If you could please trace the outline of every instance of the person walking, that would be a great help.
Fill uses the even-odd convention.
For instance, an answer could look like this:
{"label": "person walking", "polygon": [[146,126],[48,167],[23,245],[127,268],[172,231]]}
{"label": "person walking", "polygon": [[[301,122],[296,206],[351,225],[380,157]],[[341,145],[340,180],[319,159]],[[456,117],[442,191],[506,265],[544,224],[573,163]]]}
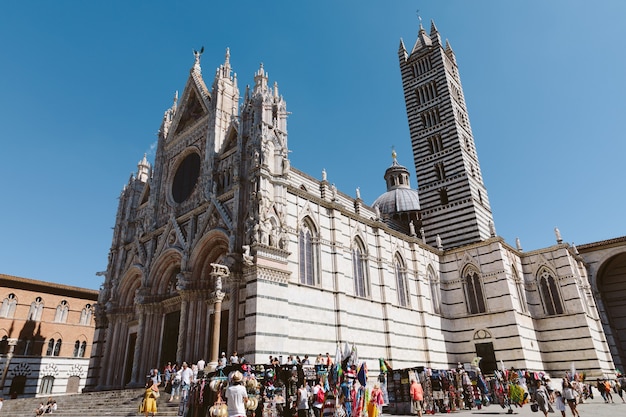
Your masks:
{"label": "person walking", "polygon": [[226,391],[225,396],[227,404],[227,409],[228,417],[246,417],[246,405],[248,401],[247,391],[242,384],[243,376],[240,371],[234,371],[231,377],[230,383]]}
{"label": "person walking", "polygon": [[308,417],[309,409],[309,393],[304,384],[303,384],[298,388],[297,395],[297,409],[298,417]]}
{"label": "person walking", "polygon": [[571,410],[574,417],[581,417],[577,409],[577,394],[572,385],[568,379],[564,378],[563,381],[563,389],[562,393],[563,397],[567,402]]}
{"label": "person walking", "polygon": [[172,368],[173,375],[171,377],[171,386],[172,386],[170,398],[168,402],[172,402],[175,399],[180,399],[181,388],[182,376],[182,368],[177,370],[176,369],[176,364]]}
{"label": "person walking", "polygon": [[535,391],[534,396],[535,401],[539,409],[544,413],[545,417],[549,416],[548,415],[549,407],[549,399],[547,391],[545,387],[540,380],[536,380],[536,387]]}
{"label": "person walking", "polygon": [[626,384],[626,379],[623,375],[619,374],[616,376],[618,377],[616,381],[615,382],[615,389],[617,393],[622,400],[623,403],[626,402],[624,398],[623,393],[626,389],[626,386],[623,384]]}
{"label": "person walking", "polygon": [[596,387],[602,397],[604,401],[604,402],[608,402],[606,394],[606,390],[604,385],[600,378],[597,378],[596,385]]}
{"label": "person walking", "polygon": [[157,411],[157,401],[156,401],[160,394],[159,393],[158,384],[149,376],[146,381],[145,387],[144,398],[141,407],[140,412],[144,413],[145,417],[149,417],[149,414],[156,415]]}
{"label": "person walking", "polygon": [[611,391],[612,389],[610,381],[606,379],[604,379],[603,383],[604,385],[607,402],[614,403],[614,402]]}
{"label": "person walking", "polygon": [[189,368],[187,362],[183,362],[180,373],[181,375],[181,400],[186,401],[190,388],[191,383],[193,379],[193,372],[191,368]]}
{"label": "person walking", "polygon": [[312,391],[314,400],[313,407],[314,417],[321,417],[322,413],[322,409],[324,404],[325,394],[324,390],[319,380],[318,380]]}
{"label": "person walking", "polygon": [[560,411],[562,417],[565,417],[566,406],[565,405],[565,401],[561,392],[559,391],[554,391],[554,398],[555,408],[559,411]]}
{"label": "person walking", "polygon": [[150,370],[150,374],[149,377],[151,378],[152,382],[158,386],[160,385],[162,381],[159,369],[155,368],[154,368]]}
{"label": "person walking", "polygon": [[368,403],[367,408],[368,417],[377,417],[380,413],[380,409],[384,403],[384,399],[382,391],[379,384],[377,382],[373,388],[370,394],[370,399]]}
{"label": "person walking", "polygon": [[421,384],[414,378],[411,381],[410,390],[410,394],[412,401],[413,408],[413,412],[417,412],[418,417],[422,417],[423,401],[423,389]]}

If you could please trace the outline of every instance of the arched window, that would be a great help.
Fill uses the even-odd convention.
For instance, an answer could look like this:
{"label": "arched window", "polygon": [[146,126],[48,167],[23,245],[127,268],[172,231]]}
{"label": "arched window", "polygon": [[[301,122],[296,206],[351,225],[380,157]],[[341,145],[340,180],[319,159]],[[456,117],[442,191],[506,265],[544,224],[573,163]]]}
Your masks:
{"label": "arched window", "polygon": [[55,342],[54,347],[54,356],[60,356],[60,352],[62,343],[62,341],[60,338]]}
{"label": "arched window", "polygon": [[317,276],[317,269],[318,249],[317,240],[314,227],[311,221],[306,218],[302,223],[299,234],[299,277],[300,283],[308,285],[316,285],[318,281]]}
{"label": "arched window", "polygon": [[83,341],[82,343],[78,340],[77,339],[74,346],[73,357],[85,357],[86,349],[86,345],[87,347],[86,341]]}
{"label": "arched window", "polygon": [[0,308],[0,317],[13,318],[15,310],[17,304],[17,300],[15,294],[11,293],[4,299]]}
{"label": "arched window", "polygon": [[0,341],[0,354],[7,354],[8,352],[8,336],[6,335],[4,335]]}
{"label": "arched window", "polygon": [[41,297],[36,297],[35,301],[31,304],[28,316],[27,315],[27,320],[34,321],[40,321],[43,310],[44,305]]}
{"label": "arched window", "polygon": [[53,389],[54,381],[55,380],[54,376],[44,376],[41,381],[41,385],[40,387],[39,394],[51,394]]}
{"label": "arched window", "polygon": [[46,356],[52,356],[54,351],[55,341],[55,340],[51,338],[48,343],[47,351],[46,352]]}
{"label": "arched window", "polygon": [[440,294],[439,283],[435,276],[435,275],[430,268],[428,272],[428,277],[431,294],[431,300],[433,307],[434,313],[439,314],[441,313],[440,300]]}
{"label": "arched window", "polygon": [[[84,325],[89,325],[91,322],[92,312],[92,308],[91,304],[86,304],[84,308],[82,309],[79,324]],[[174,276],[174,277],[176,281],[176,276]]]}
{"label": "arched window", "polygon": [[362,242],[358,237],[354,242],[354,246],[352,251],[355,295],[361,297],[365,297],[369,296],[368,274],[366,250]]}
{"label": "arched window", "polygon": [[60,304],[57,307],[54,321],[60,323],[65,323],[67,320],[67,318],[69,310],[69,306],[66,300],[62,300]]}
{"label": "arched window", "polygon": [[407,274],[405,265],[402,258],[397,254],[395,258],[395,272],[397,291],[398,300],[398,304],[403,307],[407,307],[410,305],[410,301],[407,280]]}
{"label": "arched window", "polygon": [[539,284],[542,301],[547,315],[552,315],[563,314],[564,310],[562,304],[555,279],[545,268],[540,274],[539,279]]}
{"label": "arched window", "polygon": [[470,268],[466,273],[465,278],[465,283],[468,305],[469,314],[477,314],[486,312],[485,300],[484,299],[481,280],[477,272]]}

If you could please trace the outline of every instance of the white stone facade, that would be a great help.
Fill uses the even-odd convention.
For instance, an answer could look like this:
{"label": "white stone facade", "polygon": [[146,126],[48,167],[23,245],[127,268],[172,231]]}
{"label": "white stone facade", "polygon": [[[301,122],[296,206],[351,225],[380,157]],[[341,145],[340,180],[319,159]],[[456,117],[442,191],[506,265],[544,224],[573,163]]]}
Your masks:
{"label": "white stone facade", "polygon": [[[96,389],[141,384],[147,370],[166,362],[206,360],[215,363],[219,351],[236,351],[253,363],[265,363],[269,355],[334,354],[337,343],[354,345],[375,374],[379,358],[385,358],[396,368],[424,365],[444,369],[481,355],[487,371],[499,364],[560,374],[574,364],[589,375],[612,374],[614,366],[582,256],[569,244],[560,242],[548,248],[530,252],[511,247],[495,234],[485,190],[481,198],[467,198],[484,189],[480,175],[463,184],[461,217],[431,217],[437,203],[427,200],[429,214],[420,225],[421,213],[385,213],[335,189],[321,172],[321,181],[290,166],[288,158],[286,103],[261,66],[241,101],[227,52],[225,62],[218,70],[210,91],[203,82],[198,54],[183,94],[164,115],[153,169],[143,160],[121,196],[105,283],[98,302],[96,340],[90,364],[89,388]],[[450,145],[449,160],[466,161],[467,148]],[[480,170],[474,150],[471,164],[459,165],[465,176]],[[449,247],[450,229],[466,234],[461,245]],[[231,273],[226,279],[217,278],[211,265],[226,265]],[[453,212],[454,201],[441,205],[442,213]],[[439,92],[443,110],[448,91]],[[469,121],[466,116],[458,119],[469,127]],[[412,141],[423,140],[420,132]]]}

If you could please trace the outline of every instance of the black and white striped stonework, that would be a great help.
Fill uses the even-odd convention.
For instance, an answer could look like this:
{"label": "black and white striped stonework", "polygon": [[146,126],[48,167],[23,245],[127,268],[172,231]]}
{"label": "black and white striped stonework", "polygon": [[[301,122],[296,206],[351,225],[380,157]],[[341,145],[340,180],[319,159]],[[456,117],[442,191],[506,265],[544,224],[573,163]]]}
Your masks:
{"label": "black and white striped stonework", "polygon": [[449,44],[443,46],[437,30],[433,23],[429,36],[421,26],[416,44],[409,54],[401,42],[399,53],[400,65],[421,207],[421,212],[427,243],[435,246],[438,234],[445,249],[479,241],[490,238],[493,219],[486,190],[483,181],[454,54]]}

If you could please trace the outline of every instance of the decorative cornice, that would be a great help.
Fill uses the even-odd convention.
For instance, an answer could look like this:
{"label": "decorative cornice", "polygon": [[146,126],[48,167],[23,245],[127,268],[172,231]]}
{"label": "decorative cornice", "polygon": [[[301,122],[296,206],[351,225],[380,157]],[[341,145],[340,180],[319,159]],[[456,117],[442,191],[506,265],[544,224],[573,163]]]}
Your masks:
{"label": "decorative cornice", "polygon": [[270,246],[259,243],[257,243],[251,246],[256,252],[256,258],[263,258],[270,259],[281,262],[286,264],[288,258],[291,253],[289,251],[275,247]]}
{"label": "decorative cornice", "polygon": [[626,245],[626,236],[622,236],[624,237],[620,237],[601,241],[584,244],[580,245],[576,245],[580,253],[584,252],[596,250],[601,247],[606,247],[621,246]]}
{"label": "decorative cornice", "polygon": [[256,268],[256,274],[251,275],[257,279],[264,280],[284,284],[288,284],[291,272],[263,266],[264,267],[258,266]]}

